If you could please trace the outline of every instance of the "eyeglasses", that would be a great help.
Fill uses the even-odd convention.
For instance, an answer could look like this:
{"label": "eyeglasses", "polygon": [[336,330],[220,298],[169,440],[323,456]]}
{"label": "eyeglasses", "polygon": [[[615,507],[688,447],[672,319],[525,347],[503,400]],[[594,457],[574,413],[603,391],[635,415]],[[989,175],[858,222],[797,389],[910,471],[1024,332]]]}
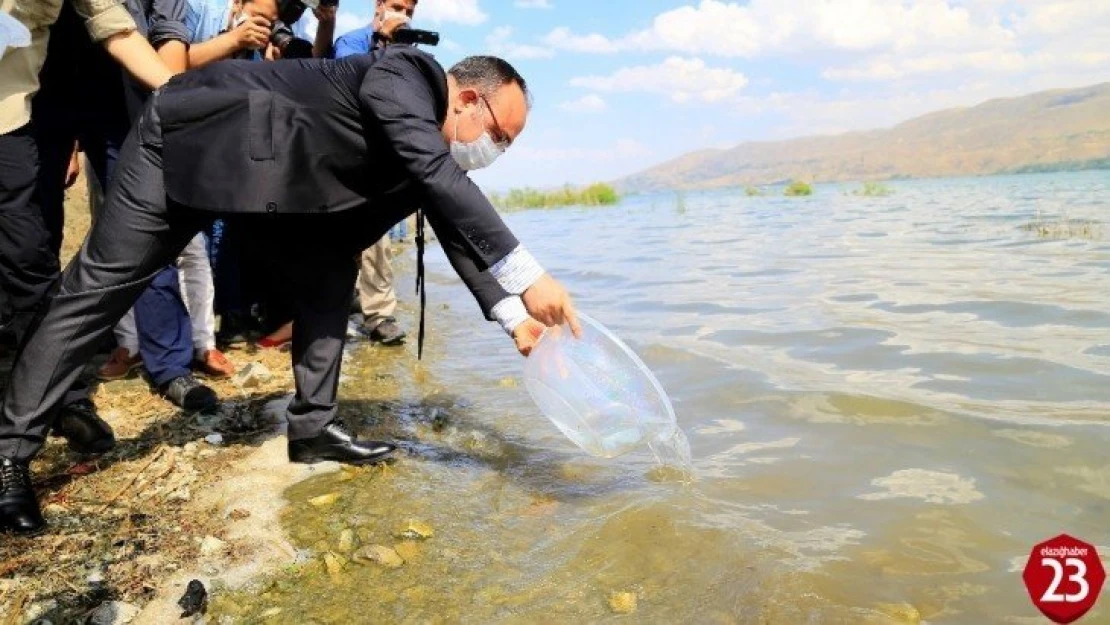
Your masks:
{"label": "eyeglasses", "polygon": [[512,145],[512,140],[504,131],[498,121],[488,100],[485,95],[478,94],[485,105],[486,109],[489,113],[494,125],[494,133],[493,138],[498,147],[503,151]]}

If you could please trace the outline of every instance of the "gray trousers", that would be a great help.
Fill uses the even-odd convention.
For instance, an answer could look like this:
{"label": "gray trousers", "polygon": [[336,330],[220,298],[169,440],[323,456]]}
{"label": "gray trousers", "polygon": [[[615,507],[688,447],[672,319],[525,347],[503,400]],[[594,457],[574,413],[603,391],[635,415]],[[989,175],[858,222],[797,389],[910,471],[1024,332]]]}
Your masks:
{"label": "gray trousers", "polygon": [[[0,413],[0,456],[28,462],[39,451],[66,393],[113,327],[163,267],[177,257],[188,242],[217,215],[167,203],[163,184],[161,124],[149,105],[124,145],[103,210],[78,253],[63,274],[58,291],[32,324],[15,364]],[[346,336],[347,309],[357,270],[356,248],[349,248],[326,238],[327,232],[352,232],[354,216],[341,213],[322,216],[240,216],[275,241],[274,266],[289,284],[295,322],[292,348],[296,394],[288,409],[290,440],[311,437],[334,418],[343,344]]]}

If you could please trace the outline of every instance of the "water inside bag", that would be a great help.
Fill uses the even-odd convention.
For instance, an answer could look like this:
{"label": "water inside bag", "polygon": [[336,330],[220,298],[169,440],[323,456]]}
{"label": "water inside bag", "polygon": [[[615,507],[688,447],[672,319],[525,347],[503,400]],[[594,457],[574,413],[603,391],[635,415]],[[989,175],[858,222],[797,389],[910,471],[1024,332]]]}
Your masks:
{"label": "water inside bag", "polygon": [[576,339],[567,326],[549,328],[526,360],[524,374],[525,386],[540,409],[571,441],[592,455],[613,459],[647,442],[660,463],[689,471],[690,465],[689,445],[677,422],[671,402],[656,378],[631,349],[595,320],[581,313],[582,338]]}

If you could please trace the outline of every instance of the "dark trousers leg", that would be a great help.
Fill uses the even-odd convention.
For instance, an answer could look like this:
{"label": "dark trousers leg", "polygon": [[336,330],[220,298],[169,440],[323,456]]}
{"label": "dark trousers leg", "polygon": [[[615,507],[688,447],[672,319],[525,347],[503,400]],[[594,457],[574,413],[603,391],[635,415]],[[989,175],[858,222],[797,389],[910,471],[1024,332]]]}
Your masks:
{"label": "dark trousers leg", "polygon": [[[181,296],[176,266],[170,265],[163,269],[135,302],[135,324],[144,366],[155,386],[160,387],[178,377],[188,374],[193,357],[192,328],[186,307]],[[82,133],[82,143],[90,156],[90,161],[104,188],[108,187],[114,178],[121,147],[127,133],[127,128],[100,126]]]}
{"label": "dark trousers leg", "polygon": [[192,333],[190,319],[180,293],[178,269],[172,265],[162,269],[135,303],[135,320],[142,360],[153,384],[160,388],[174,379],[188,374],[193,357]]}
{"label": "dark trousers leg", "polygon": [[163,182],[158,121],[143,119],[125,143],[115,178],[108,190],[103,212],[71,264],[66,268],[57,291],[31,329],[16,362],[0,413],[0,456],[28,461],[38,452],[65,393],[110,330],[162,268],[178,255],[203,224],[196,214],[183,208],[167,209]]}
{"label": "dark trousers leg", "polygon": [[292,351],[296,394],[288,409],[288,439],[293,440],[313,437],[337,415],[337,396],[343,349],[346,337],[349,298],[357,275],[357,264],[353,255],[321,251],[315,260],[305,256],[299,258],[300,262],[286,268],[289,289],[297,294],[293,306],[293,328]]}
{"label": "dark trousers leg", "polygon": [[57,278],[59,270],[57,255],[52,251],[52,239],[41,209],[37,203],[36,189],[39,167],[38,151],[32,129],[28,126],[0,136],[0,326],[8,324],[19,336],[30,322],[34,312]]}

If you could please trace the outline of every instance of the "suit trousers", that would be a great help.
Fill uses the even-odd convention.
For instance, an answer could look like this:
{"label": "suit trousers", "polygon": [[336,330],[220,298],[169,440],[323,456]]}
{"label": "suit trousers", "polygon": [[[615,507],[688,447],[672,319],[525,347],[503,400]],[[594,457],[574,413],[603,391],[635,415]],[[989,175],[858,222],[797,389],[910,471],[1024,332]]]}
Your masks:
{"label": "suit trousers", "polygon": [[[58,290],[32,325],[13,370],[0,413],[0,456],[28,462],[39,451],[67,390],[114,326],[163,268],[179,255],[189,241],[216,216],[167,201],[163,179],[161,127],[153,106],[148,108],[125,143],[103,210],[78,253],[63,273]],[[287,277],[289,288],[295,289],[293,355],[296,393],[287,411],[289,440],[311,437],[336,417],[339,376],[346,331],[346,310],[356,274],[356,247],[341,243],[359,228],[357,210],[329,215],[244,215],[245,219],[260,226],[277,246],[273,251],[273,265]]]}

